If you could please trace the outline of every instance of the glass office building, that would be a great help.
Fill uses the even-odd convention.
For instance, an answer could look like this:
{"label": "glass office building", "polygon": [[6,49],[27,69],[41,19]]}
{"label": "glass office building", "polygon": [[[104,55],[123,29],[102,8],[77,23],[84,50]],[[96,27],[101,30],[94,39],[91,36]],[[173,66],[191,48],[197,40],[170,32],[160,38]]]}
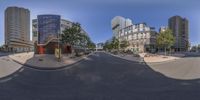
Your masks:
{"label": "glass office building", "polygon": [[58,34],[60,30],[60,22],[61,18],[60,20],[61,17],[58,15],[39,15],[37,16],[38,22],[38,44],[44,44],[51,40],[53,38],[57,38]]}
{"label": "glass office building", "polygon": [[[55,49],[58,48],[58,44],[61,44],[59,45],[62,50],[62,53],[70,53],[72,52],[71,45],[67,44],[58,43],[58,35],[61,36],[58,34],[63,34],[63,32],[64,30],[69,28],[72,27],[73,23],[73,22],[63,19],[61,19],[60,15],[48,14],[44,14],[42,15],[38,15],[37,18],[32,20],[32,30],[33,34],[32,37],[32,41],[34,44],[34,52],[37,54],[53,54],[55,53]],[[81,32],[82,34],[86,34],[87,36],[87,34],[82,28]]]}

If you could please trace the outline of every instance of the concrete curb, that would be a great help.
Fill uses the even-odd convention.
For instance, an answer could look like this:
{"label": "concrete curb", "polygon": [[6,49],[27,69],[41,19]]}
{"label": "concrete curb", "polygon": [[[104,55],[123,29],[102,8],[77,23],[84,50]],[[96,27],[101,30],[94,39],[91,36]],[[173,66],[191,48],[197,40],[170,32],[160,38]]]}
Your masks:
{"label": "concrete curb", "polygon": [[[142,62],[138,62],[139,63],[143,63],[148,64],[146,63],[150,64],[152,64],[156,63],[154,64],[158,63],[162,63],[174,61],[180,59],[184,57],[179,57],[178,59],[174,59],[160,62],[146,62],[143,58],[143,61]],[[136,62],[138,61],[134,61],[126,59],[122,57],[117,56],[113,54],[106,52],[104,53],[106,53],[115,57],[116,57],[126,60],[134,62]]]}
{"label": "concrete curb", "polygon": [[152,65],[157,64],[162,64],[172,62],[183,58],[178,58],[180,59],[174,59],[166,61],[158,62],[145,62],[148,64],[154,64]]}
{"label": "concrete curb", "polygon": [[128,61],[140,64],[145,64],[146,66],[146,62],[145,61],[141,61],[143,62],[129,60],[122,57],[117,56],[113,54],[106,52],[105,53],[110,55],[114,57],[115,57]]}
{"label": "concrete curb", "polygon": [[153,64],[156,63],[154,64],[159,63],[165,63],[170,62],[184,58],[185,57],[180,57],[178,58],[177,56],[177,58],[169,60],[163,61],[151,62],[145,62],[147,63],[151,63]]}
{"label": "concrete curb", "polygon": [[23,67],[27,67],[40,70],[56,70],[63,69],[70,66],[74,65],[84,60],[86,60],[84,59],[94,54],[92,53],[88,54],[88,55],[81,58],[75,62],[70,64],[58,67],[54,68],[50,67],[40,67],[28,64],[24,64],[16,60],[11,58],[12,57],[8,57],[10,58],[15,62],[19,64],[25,66]]}

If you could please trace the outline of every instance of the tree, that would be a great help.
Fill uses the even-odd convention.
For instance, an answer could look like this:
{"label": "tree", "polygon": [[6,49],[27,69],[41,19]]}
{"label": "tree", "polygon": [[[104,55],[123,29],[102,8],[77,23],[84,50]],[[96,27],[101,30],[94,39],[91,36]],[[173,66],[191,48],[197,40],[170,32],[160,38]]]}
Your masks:
{"label": "tree", "polygon": [[80,43],[79,43],[81,47],[92,49],[96,48],[96,47],[95,43],[93,43],[88,35],[84,34],[80,34],[79,36],[78,34],[79,38]]}
{"label": "tree", "polygon": [[120,47],[120,48],[124,49],[130,45],[128,41],[124,40],[122,42],[121,40]]}
{"label": "tree", "polygon": [[61,41],[64,43],[67,43],[71,45],[72,46],[76,45],[80,42],[79,39],[80,41],[81,27],[79,23],[74,23],[73,22],[72,27],[68,28],[66,28],[63,32]]}
{"label": "tree", "polygon": [[159,33],[159,34],[156,39],[156,43],[158,47],[163,48],[165,49],[165,56],[166,54],[166,49],[170,49],[171,49],[171,48],[174,44],[175,43],[175,39],[173,35],[171,30],[169,29],[166,30],[166,31]]}
{"label": "tree", "polygon": [[82,47],[86,48],[87,47],[87,43],[88,43],[90,39],[89,38],[86,34],[79,34],[78,37],[79,42],[78,40],[79,43],[78,44]]}
{"label": "tree", "polygon": [[103,49],[106,50],[111,50],[112,48],[111,42],[107,40],[104,44]]}
{"label": "tree", "polygon": [[3,45],[0,45],[0,51],[2,51],[3,47]]}
{"label": "tree", "polygon": [[197,52],[198,46],[192,46],[191,49],[192,52]]}
{"label": "tree", "polygon": [[73,46],[79,46],[85,49],[91,47],[89,48],[94,48],[95,44],[93,43],[89,37],[89,36],[84,33],[81,33],[81,29],[82,29],[80,24],[78,23],[74,23],[73,22],[72,27],[65,29],[63,32],[61,42],[62,40],[62,43],[66,44],[70,44],[72,47],[73,49]]}
{"label": "tree", "polygon": [[114,49],[119,49],[119,40],[115,37],[113,37],[112,40],[111,45],[113,50]]}
{"label": "tree", "polygon": [[89,42],[88,44],[88,48],[94,50],[96,48],[96,44],[92,42]]}
{"label": "tree", "polygon": [[96,44],[94,42],[93,43],[89,37],[87,39],[87,46],[89,49],[93,49],[93,51],[96,47]]}
{"label": "tree", "polygon": [[116,49],[114,50],[118,49],[119,51],[119,40],[117,38],[113,37],[111,40],[107,40],[104,44],[103,49],[106,50],[110,50],[108,51],[112,50]]}
{"label": "tree", "polygon": [[198,44],[197,49],[199,53],[200,51],[200,44]]}

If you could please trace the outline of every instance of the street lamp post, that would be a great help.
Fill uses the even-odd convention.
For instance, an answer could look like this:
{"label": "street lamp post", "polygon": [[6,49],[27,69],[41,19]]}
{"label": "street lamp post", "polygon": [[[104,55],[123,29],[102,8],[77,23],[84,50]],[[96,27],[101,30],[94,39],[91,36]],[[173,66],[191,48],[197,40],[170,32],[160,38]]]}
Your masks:
{"label": "street lamp post", "polygon": [[60,43],[60,31],[58,31],[58,62],[62,61],[61,60],[61,56]]}
{"label": "street lamp post", "polygon": [[96,50],[97,53],[97,44],[95,44]]}
{"label": "street lamp post", "polygon": [[120,30],[118,25],[118,54],[120,50],[120,38],[119,40],[120,37],[120,33],[121,35]]}

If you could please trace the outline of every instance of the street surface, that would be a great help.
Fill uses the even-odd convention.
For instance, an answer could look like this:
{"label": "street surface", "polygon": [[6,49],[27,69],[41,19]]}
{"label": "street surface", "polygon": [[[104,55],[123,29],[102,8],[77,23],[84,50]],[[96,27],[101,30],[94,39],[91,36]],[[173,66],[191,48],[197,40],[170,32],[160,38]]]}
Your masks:
{"label": "street surface", "polygon": [[0,57],[5,56],[7,56],[9,53],[0,52]]}
{"label": "street surface", "polygon": [[[200,79],[186,80],[182,80],[178,79],[170,78],[163,74],[155,71],[147,65],[121,59],[102,52],[90,56],[85,60],[66,68],[52,71],[42,70],[33,69],[28,67],[22,67],[24,69],[15,74],[8,80],[0,81],[0,100],[200,100]],[[177,67],[182,66],[184,63],[180,62],[183,64],[178,63],[172,67]],[[174,70],[171,66],[169,69]],[[187,68],[183,70],[188,70]]]}

